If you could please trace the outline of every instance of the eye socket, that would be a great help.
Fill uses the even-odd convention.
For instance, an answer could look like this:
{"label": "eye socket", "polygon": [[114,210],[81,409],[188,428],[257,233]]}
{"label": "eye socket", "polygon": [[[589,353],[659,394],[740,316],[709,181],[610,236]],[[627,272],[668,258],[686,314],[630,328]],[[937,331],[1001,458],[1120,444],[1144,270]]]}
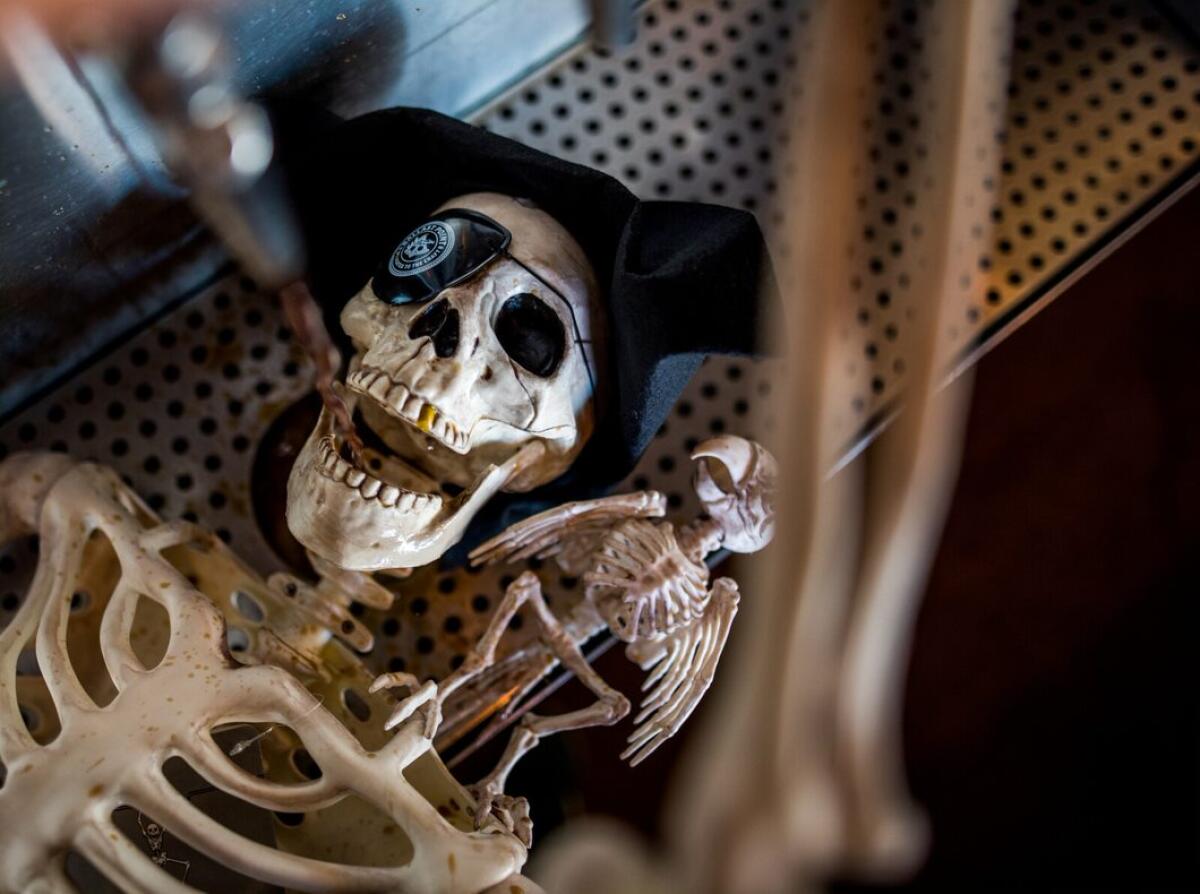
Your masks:
{"label": "eye socket", "polygon": [[460,334],[459,313],[457,309],[450,307],[446,299],[440,299],[421,313],[410,326],[409,333],[410,338],[416,339],[430,337],[438,357],[445,358],[452,356],[457,349]]}
{"label": "eye socket", "polygon": [[494,329],[501,346],[510,357],[528,371],[542,378],[551,376],[562,361],[566,342],[564,328],[557,314],[545,303],[531,293],[519,293],[508,298],[502,306],[494,324]]}
{"label": "eye socket", "polygon": [[409,329],[409,337],[415,339],[423,337],[432,337],[441,329],[446,319],[449,305],[446,300],[442,299],[425,308],[415,319]]}

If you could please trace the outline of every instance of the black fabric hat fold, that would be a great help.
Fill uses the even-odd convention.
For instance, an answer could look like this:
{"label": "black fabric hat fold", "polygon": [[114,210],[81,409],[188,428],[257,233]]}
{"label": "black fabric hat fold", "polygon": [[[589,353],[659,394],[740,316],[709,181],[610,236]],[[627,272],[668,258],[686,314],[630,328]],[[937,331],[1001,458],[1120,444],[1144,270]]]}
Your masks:
{"label": "black fabric hat fold", "polygon": [[395,107],[307,133],[298,146],[285,127],[281,134],[290,188],[307,246],[309,283],[322,306],[332,336],[341,337],[338,314],[400,240],[448,198],[473,191],[493,191],[529,199],[557,219],[583,247],[596,272],[606,305],[609,353],[597,427],[587,447],[566,475],[528,495],[510,495],[483,512],[463,543],[470,542],[549,504],[603,493],[632,470],[705,355],[755,353],[768,302],[775,301],[774,281],[762,234],[753,216],[740,210],[691,202],[641,201],[615,179],[599,171],[562,160],[433,111]]}

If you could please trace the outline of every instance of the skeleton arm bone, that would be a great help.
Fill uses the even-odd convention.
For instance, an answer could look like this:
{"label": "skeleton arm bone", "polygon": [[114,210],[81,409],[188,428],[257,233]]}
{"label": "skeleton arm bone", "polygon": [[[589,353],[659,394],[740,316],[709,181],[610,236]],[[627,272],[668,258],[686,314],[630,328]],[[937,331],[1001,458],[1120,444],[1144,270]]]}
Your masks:
{"label": "skeleton arm bone", "polygon": [[[630,708],[628,702],[620,693],[608,686],[590,666],[572,637],[546,605],[538,578],[528,570],[510,584],[486,631],[458,670],[439,685],[438,700],[442,700],[493,664],[496,646],[511,620],[521,606],[529,603],[541,632],[543,645],[598,697],[598,701],[587,708],[550,717],[527,715],[515,732],[495,769],[472,789],[477,799],[476,816],[477,828],[492,811],[528,845],[532,831],[522,799],[509,799],[502,794],[509,773],[522,756],[534,747],[541,737],[555,732],[601,724],[611,724],[625,716]],[[392,685],[411,685],[405,674],[383,674],[372,686],[372,691]]]}
{"label": "skeleton arm bone", "polygon": [[[589,664],[574,641],[564,630],[545,602],[538,579],[532,572],[526,572],[510,585],[502,609],[497,611],[497,620],[503,618],[503,623],[493,625],[502,632],[515,610],[526,601],[531,605],[536,623],[541,627],[545,644],[562,663],[578,677],[583,684],[597,696],[598,700],[590,706],[555,716],[526,715],[514,733],[496,767],[473,788],[478,800],[476,823],[482,822],[494,801],[500,797],[510,772],[517,762],[545,736],[557,732],[598,725],[611,725],[628,714],[629,704],[623,695],[608,685]],[[523,832],[527,845],[530,829]]]}
{"label": "skeleton arm bone", "polygon": [[449,548],[458,543],[474,515],[497,493],[507,484],[541,459],[546,453],[545,443],[538,441],[533,441],[526,444],[500,466],[493,466],[480,475],[476,482],[468,491],[469,495],[448,520],[428,540],[416,544],[412,554],[412,568],[437,559]]}

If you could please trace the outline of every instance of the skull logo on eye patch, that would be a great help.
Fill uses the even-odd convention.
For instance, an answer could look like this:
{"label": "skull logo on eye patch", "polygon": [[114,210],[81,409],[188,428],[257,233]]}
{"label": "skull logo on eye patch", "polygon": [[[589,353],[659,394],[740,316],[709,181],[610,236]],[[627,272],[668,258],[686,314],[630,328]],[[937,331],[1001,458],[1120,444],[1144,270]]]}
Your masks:
{"label": "skull logo on eye patch", "polygon": [[420,226],[403,239],[391,256],[388,266],[389,271],[396,276],[410,275],[422,272],[431,268],[442,262],[454,248],[455,239],[453,230],[446,224],[440,221],[428,221]]}

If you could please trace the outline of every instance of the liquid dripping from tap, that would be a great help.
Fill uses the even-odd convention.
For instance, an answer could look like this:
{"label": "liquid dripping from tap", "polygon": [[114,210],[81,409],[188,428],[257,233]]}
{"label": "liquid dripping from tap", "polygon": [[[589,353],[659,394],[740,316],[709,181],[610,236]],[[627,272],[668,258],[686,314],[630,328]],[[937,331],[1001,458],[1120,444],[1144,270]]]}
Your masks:
{"label": "liquid dripping from tap", "polygon": [[334,388],[335,377],[340,365],[340,355],[325,327],[321,311],[306,284],[300,279],[282,288],[280,295],[285,315],[300,344],[312,359],[315,367],[315,387],[333,419],[335,429],[349,449],[356,465],[362,467],[363,444],[354,427],[349,410]]}

